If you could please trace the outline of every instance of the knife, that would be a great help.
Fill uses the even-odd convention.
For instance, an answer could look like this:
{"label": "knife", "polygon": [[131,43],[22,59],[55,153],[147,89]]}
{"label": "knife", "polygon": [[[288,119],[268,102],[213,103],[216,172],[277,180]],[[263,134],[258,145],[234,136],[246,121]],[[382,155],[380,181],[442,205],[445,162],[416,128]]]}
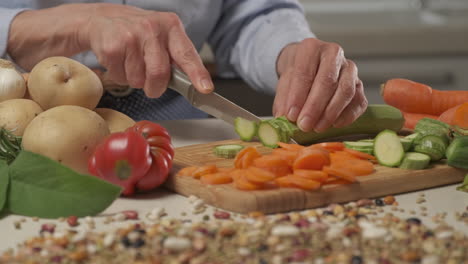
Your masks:
{"label": "knife", "polygon": [[[168,84],[168,88],[174,90],[187,99],[190,104],[208,114],[214,117],[222,120],[234,126],[235,118],[240,117],[250,121],[260,122],[262,119],[252,113],[241,107],[215,92],[212,92],[208,94],[204,94],[197,91],[187,75],[179,69],[174,66],[172,66],[171,78]],[[125,90],[117,92],[120,94],[125,94]],[[296,143],[292,138],[290,143]],[[110,81],[106,82],[110,84]]]}

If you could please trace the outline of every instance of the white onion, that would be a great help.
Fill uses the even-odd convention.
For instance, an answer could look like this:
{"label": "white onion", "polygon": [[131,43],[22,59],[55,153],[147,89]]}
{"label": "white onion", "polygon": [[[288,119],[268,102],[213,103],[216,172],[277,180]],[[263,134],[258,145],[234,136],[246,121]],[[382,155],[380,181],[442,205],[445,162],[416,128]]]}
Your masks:
{"label": "white onion", "polygon": [[22,75],[15,68],[14,64],[6,60],[0,59],[0,102],[11,99],[22,98],[24,97],[26,90],[26,83]]}

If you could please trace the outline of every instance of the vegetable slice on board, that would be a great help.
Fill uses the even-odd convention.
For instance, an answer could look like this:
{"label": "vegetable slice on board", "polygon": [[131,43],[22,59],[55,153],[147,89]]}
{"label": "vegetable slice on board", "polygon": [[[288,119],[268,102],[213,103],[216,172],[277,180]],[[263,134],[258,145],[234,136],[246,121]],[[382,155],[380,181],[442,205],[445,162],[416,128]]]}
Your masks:
{"label": "vegetable slice on board", "polygon": [[223,158],[234,158],[237,154],[238,152],[244,148],[244,146],[237,144],[227,144],[225,145],[219,145],[214,147],[213,149],[213,153],[217,156]]}
{"label": "vegetable slice on board", "polygon": [[1,160],[0,161],[0,212],[2,211],[6,203],[7,199],[7,194],[9,182],[8,167],[7,163],[5,161]]}
{"label": "vegetable slice on board", "polygon": [[11,165],[9,170],[10,178],[10,185],[8,199],[8,207],[11,212],[16,214],[28,216],[34,216],[44,218],[51,218],[66,217],[73,215],[80,217],[98,214],[108,207],[120,194],[122,190],[119,186],[114,185],[91,175],[80,174],[61,164],[46,157],[26,151],[22,151]]}
{"label": "vegetable slice on board", "polygon": [[374,146],[374,153],[379,163],[380,164],[385,166],[392,167],[399,166],[404,156],[404,150],[401,142],[399,137],[394,131],[388,130],[384,130],[377,135],[375,139]]}

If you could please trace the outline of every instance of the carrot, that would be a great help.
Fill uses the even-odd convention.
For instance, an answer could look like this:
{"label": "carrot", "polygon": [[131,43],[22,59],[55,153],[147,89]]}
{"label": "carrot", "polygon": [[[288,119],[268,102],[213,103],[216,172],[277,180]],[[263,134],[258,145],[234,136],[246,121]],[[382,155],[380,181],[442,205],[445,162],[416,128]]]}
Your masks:
{"label": "carrot", "polygon": [[336,178],[330,178],[325,182],[321,184],[324,185],[339,184],[341,185],[346,184],[350,184],[350,182],[342,179]]}
{"label": "carrot", "polygon": [[323,171],[330,175],[334,176],[341,179],[351,182],[355,182],[357,181],[355,175],[351,172],[349,171],[345,168],[343,168],[335,166],[324,166],[323,169]]}
{"label": "carrot", "polygon": [[329,151],[339,151],[344,149],[345,147],[344,143],[340,142],[325,142],[321,143],[318,143],[310,146],[316,146],[321,147]]}
{"label": "carrot", "polygon": [[291,182],[290,177],[291,179],[291,175],[287,175],[285,176],[279,177],[274,180],[274,181],[279,187],[292,188],[297,187]]}
{"label": "carrot", "polygon": [[253,162],[254,166],[262,168],[288,166],[288,161],[284,159],[280,156],[276,155],[264,155],[258,158]]}
{"label": "carrot", "polygon": [[296,169],[298,170],[294,170],[293,175],[299,177],[301,177],[316,181],[320,182],[324,182],[327,180],[328,176],[326,172],[319,170],[306,170]]}
{"label": "carrot", "polygon": [[357,157],[357,158],[371,160],[376,160],[376,158],[372,155],[362,152],[351,149],[345,148],[344,151],[349,153]]}
{"label": "carrot", "polygon": [[229,173],[223,172],[219,172],[215,173],[205,174],[200,177],[201,182],[207,184],[214,184],[212,185],[221,184],[226,184],[232,182],[233,180]]}
{"label": "carrot", "polygon": [[180,176],[192,176],[192,175],[198,168],[198,166],[191,166],[183,168],[177,172],[177,175]]}
{"label": "carrot", "polygon": [[448,124],[451,125],[453,125],[453,120],[455,113],[459,106],[463,105],[461,104],[462,105],[458,105],[451,108],[442,113],[438,118],[438,120]]}
{"label": "carrot", "polygon": [[294,151],[280,148],[275,148],[277,149],[273,149],[272,154],[278,156],[287,161],[288,165],[291,166],[296,158],[298,153],[298,151]]}
{"label": "carrot", "polygon": [[289,150],[298,151],[304,148],[304,146],[297,144],[291,144],[282,142],[278,142],[277,145],[283,149]]}
{"label": "carrot", "polygon": [[296,187],[306,190],[315,190],[319,188],[320,188],[321,185],[320,182],[302,177],[294,176],[294,175],[289,177],[289,181]]}
{"label": "carrot", "polygon": [[455,113],[453,120],[453,124],[459,127],[464,129],[468,129],[468,102],[467,102],[458,107]]}
{"label": "carrot", "polygon": [[330,163],[333,164],[341,161],[342,160],[358,160],[359,158],[354,155],[344,151],[340,151],[338,152],[330,153]]}
{"label": "carrot", "polygon": [[293,168],[294,170],[299,169],[307,169],[318,170],[322,169],[322,167],[329,164],[330,162],[328,153],[326,153],[322,150],[312,147],[308,147],[310,148],[305,148],[299,152],[297,157],[293,164]]}
{"label": "carrot", "polygon": [[273,173],[267,170],[255,167],[250,167],[245,170],[245,178],[250,181],[254,183],[265,183],[273,180],[277,177]]}
{"label": "carrot", "polygon": [[192,177],[198,179],[203,175],[207,174],[216,173],[217,171],[217,166],[215,165],[206,165],[198,167],[197,168],[197,169],[192,172]]}
{"label": "carrot", "polygon": [[244,190],[257,190],[262,189],[263,186],[260,184],[256,184],[246,179],[247,178],[243,175],[240,175],[242,176],[236,178],[234,181],[234,185],[237,189]]}
{"label": "carrot", "polygon": [[399,109],[406,112],[425,114],[438,115],[455,106],[468,101],[468,91],[463,91],[459,90],[455,91],[442,91],[434,89],[424,84],[405,79],[390,79],[381,87],[381,94],[386,103]]}
{"label": "carrot", "polygon": [[417,123],[420,119],[425,118],[438,119],[438,116],[435,115],[425,114],[411,113],[401,111],[405,120],[404,127],[404,128],[411,129],[411,130],[414,129]]}
{"label": "carrot", "polygon": [[[256,157],[260,157],[261,155],[255,147],[250,146],[241,150],[236,156],[234,160],[235,169],[236,168],[247,168],[244,166],[250,166],[250,162],[254,160]],[[249,157],[245,160],[247,161],[243,161],[245,156],[247,156]]]}
{"label": "carrot", "polygon": [[361,176],[370,174],[374,172],[374,166],[371,161],[365,160],[357,159],[355,160],[343,160],[333,163],[332,164],[333,167],[338,167],[348,171],[352,173],[357,176]]}

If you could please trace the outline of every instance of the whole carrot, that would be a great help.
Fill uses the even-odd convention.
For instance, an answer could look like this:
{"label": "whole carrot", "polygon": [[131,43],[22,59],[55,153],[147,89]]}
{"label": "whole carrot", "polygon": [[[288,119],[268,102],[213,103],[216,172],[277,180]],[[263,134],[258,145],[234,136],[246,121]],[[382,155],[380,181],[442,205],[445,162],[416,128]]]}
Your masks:
{"label": "whole carrot", "polygon": [[414,129],[417,123],[420,119],[425,118],[438,119],[438,116],[434,115],[425,114],[413,113],[404,112],[402,111],[403,116],[405,120],[404,127],[405,128],[410,129]]}
{"label": "whole carrot", "polygon": [[450,125],[453,125],[453,120],[456,110],[462,105],[457,105],[447,110],[441,114],[438,118],[438,120],[446,123]]}
{"label": "whole carrot", "polygon": [[465,104],[460,105],[455,112],[455,114],[453,120],[453,125],[457,126],[463,129],[468,129],[468,103],[463,103]]}
{"label": "whole carrot", "polygon": [[455,106],[468,101],[468,91],[442,91],[434,89],[427,85],[406,79],[397,78],[388,80],[381,88],[381,94],[386,103],[399,109],[405,112],[425,114],[436,115],[440,115],[445,111]]}

